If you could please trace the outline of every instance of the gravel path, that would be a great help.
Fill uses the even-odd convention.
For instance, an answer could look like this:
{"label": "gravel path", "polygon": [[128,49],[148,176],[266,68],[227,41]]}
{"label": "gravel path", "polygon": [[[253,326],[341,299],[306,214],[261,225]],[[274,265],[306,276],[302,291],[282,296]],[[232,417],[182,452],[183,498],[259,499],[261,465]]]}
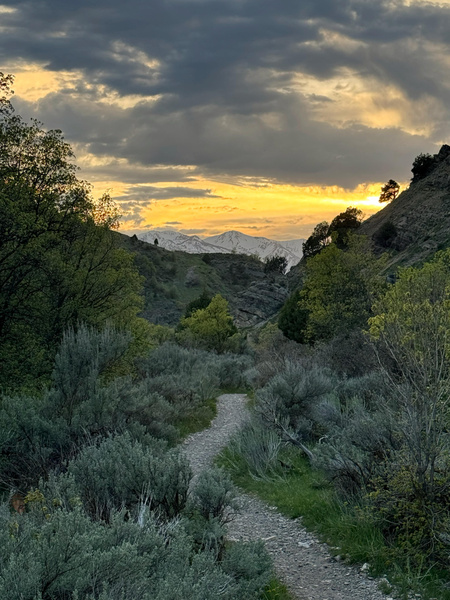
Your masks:
{"label": "gravel path", "polygon": [[[238,498],[240,509],[228,526],[228,537],[232,540],[251,540],[262,539],[273,560],[277,574],[297,600],[390,600],[378,590],[377,582],[367,577],[356,568],[337,561],[331,556],[326,545],[319,542],[315,536],[302,527],[300,519],[295,520],[289,519],[279,514],[274,507],[270,507],[255,497],[242,493]],[[214,457],[227,443],[231,435],[240,428],[248,416],[246,405],[247,396],[243,394],[226,394],[218,398],[218,414],[208,429],[189,436],[183,444],[183,449],[191,464],[195,478],[201,471],[212,463]]]}

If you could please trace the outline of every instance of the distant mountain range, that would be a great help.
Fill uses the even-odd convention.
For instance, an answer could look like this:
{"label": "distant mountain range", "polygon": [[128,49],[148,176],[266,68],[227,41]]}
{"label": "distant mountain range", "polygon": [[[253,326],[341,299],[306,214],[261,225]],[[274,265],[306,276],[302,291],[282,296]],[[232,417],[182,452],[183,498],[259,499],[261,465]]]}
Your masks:
{"label": "distant mountain range", "polygon": [[263,261],[274,256],[285,256],[288,262],[288,269],[299,262],[302,256],[302,245],[305,239],[299,239],[284,241],[277,241],[262,237],[253,237],[237,231],[229,231],[222,234],[205,238],[201,238],[195,235],[190,236],[171,230],[150,230],[136,234],[137,238],[153,245],[157,238],[159,246],[168,250],[185,252],[193,254],[216,253],[234,253],[258,256]]}

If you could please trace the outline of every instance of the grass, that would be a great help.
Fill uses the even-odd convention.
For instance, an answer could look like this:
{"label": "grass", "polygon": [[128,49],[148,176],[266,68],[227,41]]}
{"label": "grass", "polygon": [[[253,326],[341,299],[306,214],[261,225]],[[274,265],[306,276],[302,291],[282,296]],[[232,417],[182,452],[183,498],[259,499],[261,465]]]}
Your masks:
{"label": "grass", "polygon": [[273,578],[266,587],[263,592],[261,596],[261,600],[293,600],[286,587],[277,579]]}
{"label": "grass", "polygon": [[[401,598],[407,598],[411,590],[420,594],[424,600],[450,600],[450,590],[441,585],[446,576],[431,569],[420,572],[397,562],[393,558],[392,548],[387,546],[381,532],[371,521],[369,516],[362,506],[342,502],[337,496],[333,487],[321,472],[311,469],[307,460],[293,448],[283,450],[280,459],[290,466],[276,481],[256,479],[251,475],[244,460],[227,448],[220,455],[217,462],[229,471],[236,485],[250,493],[254,493],[271,505],[276,506],[281,513],[291,518],[302,517],[302,523],[310,530],[315,532],[321,540],[329,544],[334,555],[339,555],[349,563],[361,563],[368,562],[371,566],[371,574],[378,576],[387,576],[390,582],[395,585]],[[270,600],[279,598],[284,600],[285,596],[268,596]]]}
{"label": "grass", "polygon": [[175,425],[179,432],[180,438],[183,439],[189,435],[197,432],[209,427],[217,412],[217,398],[212,398],[206,400],[202,403],[192,412],[181,417],[176,421]]}

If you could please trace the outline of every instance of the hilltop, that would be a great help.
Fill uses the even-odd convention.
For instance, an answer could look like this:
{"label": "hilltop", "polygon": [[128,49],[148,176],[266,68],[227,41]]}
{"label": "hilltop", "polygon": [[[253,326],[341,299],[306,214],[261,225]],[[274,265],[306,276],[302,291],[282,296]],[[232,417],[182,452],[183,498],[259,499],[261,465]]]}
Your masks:
{"label": "hilltop", "polygon": [[392,256],[390,266],[408,266],[423,262],[429,258],[437,251],[450,246],[450,146],[444,144],[439,152],[433,156],[428,157],[428,167],[420,178],[415,177],[408,188],[389,204],[361,224],[359,232],[371,238],[374,242],[375,250],[380,252],[388,250]]}

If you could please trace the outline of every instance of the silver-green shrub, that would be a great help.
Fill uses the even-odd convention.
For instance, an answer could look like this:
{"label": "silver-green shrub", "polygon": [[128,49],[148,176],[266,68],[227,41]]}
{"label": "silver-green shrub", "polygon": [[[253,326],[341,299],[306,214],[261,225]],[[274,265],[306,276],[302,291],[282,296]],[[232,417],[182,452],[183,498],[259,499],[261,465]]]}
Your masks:
{"label": "silver-green shrub", "polygon": [[280,465],[278,457],[283,444],[282,440],[278,434],[274,429],[267,427],[257,419],[255,418],[248,423],[234,436],[230,442],[229,447],[233,454],[236,454],[244,459],[251,475],[257,479],[272,479],[280,476]]}
{"label": "silver-green shrub", "polygon": [[126,509],[136,513],[140,504],[145,504],[150,510],[155,511],[166,519],[173,518],[183,510],[186,504],[188,488],[191,475],[190,468],[185,457],[178,450],[167,450],[162,442],[155,440],[149,446],[132,439],[129,433],[106,438],[98,444],[84,447],[75,459],[70,462],[68,468],[68,475],[73,477],[86,511],[94,518],[108,520],[112,511]]}

